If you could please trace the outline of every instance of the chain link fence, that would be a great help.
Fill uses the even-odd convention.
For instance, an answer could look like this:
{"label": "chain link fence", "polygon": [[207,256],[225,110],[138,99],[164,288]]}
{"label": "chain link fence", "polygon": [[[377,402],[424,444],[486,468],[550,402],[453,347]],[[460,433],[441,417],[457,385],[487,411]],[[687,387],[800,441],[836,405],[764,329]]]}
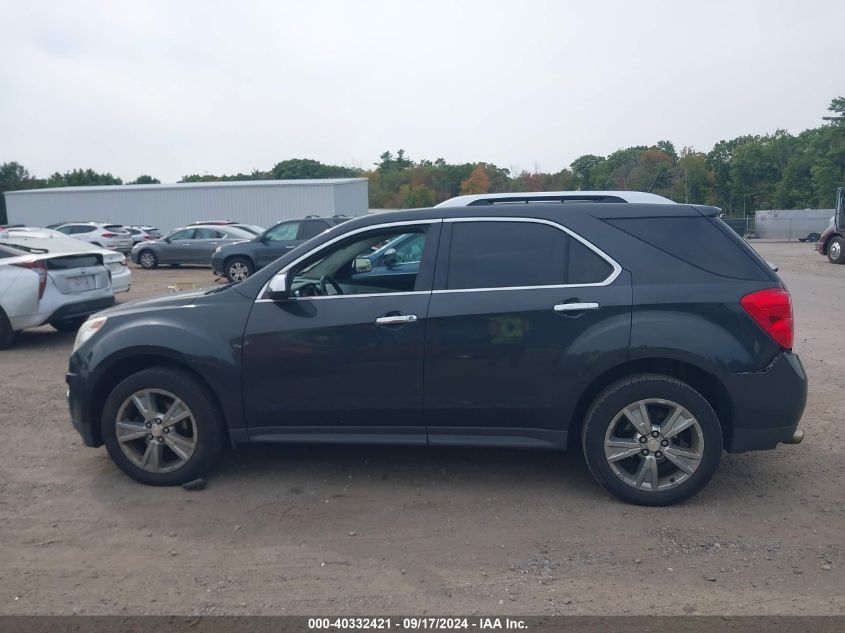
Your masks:
{"label": "chain link fence", "polygon": [[834,212],[829,210],[781,211],[758,211],[754,217],[741,218],[723,217],[722,220],[733,230],[742,237],[749,239],[760,239],[780,241],[799,241],[816,242],[827,227]]}

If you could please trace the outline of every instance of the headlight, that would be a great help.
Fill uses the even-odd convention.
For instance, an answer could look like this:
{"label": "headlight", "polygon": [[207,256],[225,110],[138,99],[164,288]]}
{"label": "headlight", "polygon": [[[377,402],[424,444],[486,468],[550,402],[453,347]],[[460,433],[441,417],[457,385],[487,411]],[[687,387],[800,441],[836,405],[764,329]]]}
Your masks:
{"label": "headlight", "polygon": [[99,317],[86,320],[79,329],[76,336],[73,348],[73,352],[74,352],[100,330],[107,320],[107,317]]}

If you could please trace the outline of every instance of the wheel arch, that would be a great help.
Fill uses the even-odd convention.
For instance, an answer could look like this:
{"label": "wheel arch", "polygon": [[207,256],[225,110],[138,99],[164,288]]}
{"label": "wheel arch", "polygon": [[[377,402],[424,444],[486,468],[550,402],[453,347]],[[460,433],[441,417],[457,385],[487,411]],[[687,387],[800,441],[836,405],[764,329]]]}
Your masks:
{"label": "wheel arch", "polygon": [[588,408],[602,390],[611,384],[626,377],[638,374],[663,374],[680,380],[688,384],[701,394],[712,406],[718,417],[722,430],[724,445],[729,446],[733,435],[734,407],[728,391],[715,375],[691,363],[669,358],[655,357],[630,360],[606,371],[593,379],[583,391],[573,411],[567,434],[567,446],[580,446],[580,435]]}
{"label": "wheel arch", "polygon": [[91,431],[95,445],[99,446],[103,444],[102,429],[102,415],[106,400],[113,389],[126,378],[141,371],[155,367],[167,367],[181,370],[191,375],[198,380],[205,386],[224,420],[224,424],[227,440],[232,443],[226,409],[208,380],[186,362],[168,355],[147,352],[141,354],[125,356],[112,363],[96,382],[91,392],[89,407],[91,418]]}

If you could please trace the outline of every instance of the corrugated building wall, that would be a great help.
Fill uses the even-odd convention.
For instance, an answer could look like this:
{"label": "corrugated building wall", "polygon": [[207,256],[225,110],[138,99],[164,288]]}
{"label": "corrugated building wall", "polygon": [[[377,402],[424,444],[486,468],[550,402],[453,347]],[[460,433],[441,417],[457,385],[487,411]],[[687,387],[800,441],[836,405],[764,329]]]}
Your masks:
{"label": "corrugated building wall", "polygon": [[368,211],[368,184],[365,178],[310,180],[273,180],[83,187],[71,187],[5,192],[9,223],[42,226],[70,221],[104,221],[127,225],[146,224],[167,230],[201,220],[231,220],[268,227],[281,220],[313,215],[328,216],[339,214],[351,216],[365,215]]}

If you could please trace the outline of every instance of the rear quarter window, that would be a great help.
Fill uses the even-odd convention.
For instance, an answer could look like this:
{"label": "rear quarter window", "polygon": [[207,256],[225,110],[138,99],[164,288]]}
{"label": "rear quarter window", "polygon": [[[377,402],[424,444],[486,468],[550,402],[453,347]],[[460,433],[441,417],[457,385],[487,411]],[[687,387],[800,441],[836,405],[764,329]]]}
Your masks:
{"label": "rear quarter window", "polygon": [[715,225],[719,220],[700,216],[695,217],[626,218],[608,219],[609,224],[666,253],[697,268],[722,277],[750,280],[770,280],[757,258],[749,246],[737,238],[736,242],[729,234],[730,230]]}

